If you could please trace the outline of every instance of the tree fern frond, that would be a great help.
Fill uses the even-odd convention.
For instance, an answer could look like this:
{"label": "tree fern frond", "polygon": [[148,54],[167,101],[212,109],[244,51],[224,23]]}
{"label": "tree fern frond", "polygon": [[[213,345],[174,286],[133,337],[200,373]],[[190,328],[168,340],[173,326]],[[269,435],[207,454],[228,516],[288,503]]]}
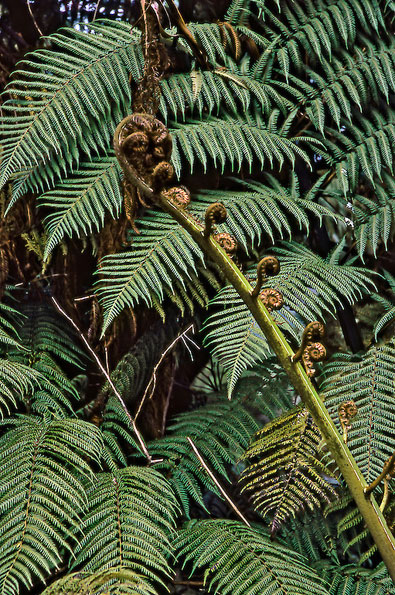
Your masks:
{"label": "tree fern frond", "polygon": [[349,400],[351,395],[357,407],[357,415],[352,421],[348,434],[347,443],[368,484],[374,481],[381,472],[386,459],[395,451],[395,439],[393,431],[394,416],[393,407],[393,392],[392,388],[395,380],[394,368],[395,364],[395,350],[394,341],[386,344],[371,347],[366,354],[359,357],[346,354],[336,354],[331,361],[325,366],[322,387],[326,405],[335,423],[339,428],[338,408],[341,403]]}
{"label": "tree fern frond", "polygon": [[334,562],[339,564],[339,557],[346,549],[348,540],[345,534],[338,534],[336,520],[331,517],[324,517],[320,511],[312,514],[309,510],[302,517],[290,518],[286,524],[281,527],[279,534],[284,540],[293,550],[306,557],[310,563],[318,562],[323,558],[328,558]]}
{"label": "tree fern frond", "polygon": [[241,474],[242,491],[246,491],[251,496],[254,508],[265,518],[269,516],[271,520],[271,535],[275,534],[290,516],[294,517],[299,513],[307,509],[313,511],[335,496],[335,489],[321,476],[327,471],[318,454],[319,446],[322,438],[307,409],[299,407],[288,412],[268,424],[257,433],[248,449],[243,455],[243,459],[248,461],[246,469]]}
{"label": "tree fern frond", "polygon": [[37,413],[43,414],[50,409],[59,416],[63,416],[66,411],[71,412],[70,399],[79,397],[77,391],[56,360],[60,361],[62,365],[67,364],[80,369],[82,368],[83,353],[76,343],[76,334],[56,314],[51,306],[32,301],[20,306],[20,311],[26,318],[18,330],[22,342],[27,350],[9,349],[7,353],[8,364],[18,364],[25,373],[28,367],[38,382],[28,394],[20,394],[24,401]]}
{"label": "tree fern frond", "polygon": [[[375,323],[374,328],[375,340],[377,340],[379,333],[389,324],[395,319],[395,307],[394,300],[389,300],[379,295],[374,294],[371,296],[385,308],[385,312]],[[388,271],[384,271],[384,275],[390,287],[393,298],[395,295],[395,278]]]}
{"label": "tree fern frond", "polygon": [[[202,119],[203,114],[208,115],[218,116],[222,107],[235,116],[242,111],[246,113],[255,99],[263,113],[268,113],[273,106],[278,108],[283,112],[292,108],[292,104],[271,84],[257,79],[251,69],[246,70],[245,65],[242,70],[227,57],[227,67],[222,67],[213,71],[194,71],[187,73],[177,73],[161,81],[161,92],[160,111],[165,121],[170,118],[176,121],[198,116]],[[199,77],[199,87],[195,84],[197,73]]]}
{"label": "tree fern frond", "polygon": [[120,182],[120,170],[115,157],[110,154],[106,157],[94,159],[90,162],[82,163],[77,171],[69,178],[56,186],[54,190],[47,192],[40,196],[38,202],[39,206],[51,209],[50,213],[45,217],[44,222],[48,235],[44,256],[45,260],[53,250],[66,236],[71,237],[75,235],[79,237],[100,230],[104,223],[105,214],[109,213],[114,218],[118,216],[122,205],[122,196]]}
{"label": "tree fern frond", "polygon": [[317,571],[330,585],[330,595],[395,595],[395,588],[386,568],[383,563],[379,564],[376,568],[372,569],[364,568],[359,565],[349,564],[343,566],[337,565],[330,565],[326,562],[315,565]]}
{"label": "tree fern frond", "polygon": [[204,581],[209,591],[219,592],[223,595],[261,595],[265,593],[276,593],[283,595],[328,595],[325,585],[313,569],[307,566],[306,559],[284,546],[272,541],[262,530],[245,526],[240,521],[222,520],[205,520],[188,522],[180,531],[175,543],[178,554],[178,559],[183,561],[183,567],[188,563],[192,563],[192,573],[197,569],[204,569]]}
{"label": "tree fern frond", "polygon": [[[393,149],[395,134],[395,112],[389,108],[379,111],[373,110],[369,113],[369,117],[355,113],[352,122],[342,119],[340,131],[327,127],[326,131],[328,138],[324,139],[320,137],[326,148],[317,147],[316,152],[323,157],[330,165],[335,166],[338,178],[345,195],[356,187],[359,176],[362,172],[374,186],[376,176],[381,180],[386,169],[393,173]],[[315,137],[315,132],[310,134]]]}
{"label": "tree fern frond", "polygon": [[68,574],[54,582],[43,591],[41,595],[64,595],[68,594],[91,595],[102,592],[108,595],[157,595],[157,591],[150,586],[142,576],[126,568],[117,570],[112,569],[91,573],[77,572]]}
{"label": "tree fern frond", "polygon": [[210,203],[219,201],[224,204],[227,210],[226,225],[218,225],[219,231],[229,231],[236,239],[239,244],[248,252],[249,246],[260,245],[263,234],[268,236],[273,243],[277,233],[281,238],[285,235],[291,237],[294,221],[298,224],[299,228],[309,230],[309,213],[321,221],[323,216],[337,217],[331,210],[314,202],[314,195],[319,192],[320,184],[325,178],[320,179],[312,191],[302,198],[299,193],[296,174],[292,174],[291,183],[288,188],[280,184],[270,175],[266,175],[266,184],[252,181],[232,180],[240,185],[241,189],[231,190],[212,190],[201,192],[193,197],[193,207],[195,211],[202,215]]}
{"label": "tree fern frond", "polygon": [[0,357],[0,417],[2,420],[5,414],[9,415],[12,409],[16,408],[18,401],[26,399],[27,396],[40,386],[40,380],[45,384],[46,380],[40,372],[22,363],[14,361],[8,361]]}
{"label": "tree fern frond", "polygon": [[349,209],[351,203],[353,232],[357,245],[358,252],[362,261],[367,250],[373,251],[373,255],[376,257],[378,247],[383,244],[386,250],[388,243],[393,238],[395,230],[395,183],[393,177],[383,171],[383,181],[375,181],[374,190],[374,197],[360,194],[354,194],[351,196],[345,197],[342,192],[326,192],[327,196],[334,199]]}
{"label": "tree fern frond", "polygon": [[170,539],[173,535],[176,515],[178,511],[177,503],[168,483],[159,473],[152,469],[141,467],[128,467],[121,470],[97,475],[97,480],[87,491],[89,509],[81,524],[85,535],[75,549],[76,559],[72,566],[72,570],[78,567],[85,572],[96,572],[100,570],[114,569],[120,571],[126,568],[141,575],[149,582],[164,584],[163,579],[171,574],[168,560],[172,553]]}
{"label": "tree fern frond", "polygon": [[184,413],[177,417],[168,430],[170,434],[147,445],[151,456],[164,460],[156,464],[156,468],[164,471],[169,480],[178,499],[182,505],[185,515],[189,519],[190,499],[194,500],[204,507],[202,486],[221,497],[219,490],[204,470],[190,446],[187,437],[192,438],[204,459],[212,470],[229,481],[226,466],[234,464],[248,444],[251,435],[257,430],[258,426],[254,419],[238,399],[231,401],[222,396],[217,396],[214,403],[201,407],[194,411]]}
{"label": "tree fern frond", "polygon": [[[339,264],[329,256],[326,261],[301,244],[282,242],[283,247],[274,248],[274,252],[279,255],[281,267],[279,274],[266,280],[263,286],[274,288],[283,295],[285,306],[272,313],[274,320],[296,339],[304,327],[302,320],[306,323],[329,314],[334,314],[336,307],[341,307],[345,300],[351,304],[373,289],[374,285],[365,269]],[[204,327],[206,332],[204,344],[208,346],[214,357],[222,364],[228,375],[228,390],[229,396],[242,372],[267,358],[270,354],[266,339],[249,311],[232,287],[228,286],[220,291],[210,304],[219,309],[205,320]],[[256,268],[248,270],[251,279],[256,279]]]}
{"label": "tree fern frond", "polygon": [[167,214],[154,211],[149,211],[141,221],[137,222],[141,233],[133,236],[131,247],[126,251],[117,254],[104,257],[99,266],[100,279],[97,290],[104,310],[103,323],[103,332],[107,329],[117,315],[126,307],[131,307],[142,300],[151,307],[153,303],[153,296],[162,301],[165,295],[164,286],[173,291],[176,280],[185,288],[184,277],[191,278],[190,272],[197,274],[196,264],[199,260],[203,263],[203,256],[201,251],[186,231]]}
{"label": "tree fern frond", "polygon": [[354,56],[343,50],[329,60],[321,56],[318,72],[308,67],[302,76],[307,76],[308,82],[291,74],[287,77],[293,89],[281,82],[275,82],[275,86],[286,89],[294,95],[299,104],[305,105],[307,114],[317,129],[324,133],[327,118],[325,114],[329,115],[340,129],[341,117],[352,120],[352,107],[357,106],[361,111],[372,99],[377,103],[382,97],[388,101],[390,93],[395,91],[395,79],[393,73],[395,61],[395,47],[393,43],[389,44],[377,37],[374,42],[361,36],[360,43],[362,48],[354,47]]}
{"label": "tree fern frond", "polygon": [[124,115],[125,110],[130,102],[130,86],[128,78],[130,71],[136,81],[140,78],[142,70],[142,57],[135,32],[131,38],[129,24],[111,21],[89,24],[89,32],[78,31],[74,28],[66,28],[48,37],[55,49],[38,49],[21,63],[6,91],[10,98],[2,106],[4,116],[2,120],[3,148],[0,176],[0,187],[11,177],[19,181],[14,188],[14,201],[29,188],[41,190],[65,175],[66,171],[78,166],[80,149],[89,155],[107,147],[116,124]]}
{"label": "tree fern frond", "polygon": [[361,26],[366,31],[371,31],[372,27],[376,30],[383,24],[383,17],[377,2],[359,2],[355,0],[338,0],[331,2],[324,0],[315,1],[311,0],[295,1],[290,4],[282,0],[277,1],[280,13],[273,11],[269,3],[262,0],[254,0],[261,16],[264,21],[263,30],[266,37],[277,42],[274,51],[286,78],[290,71],[291,65],[300,70],[303,66],[302,54],[306,51],[309,56],[316,55],[321,61],[327,56],[330,61],[333,51],[343,46],[351,47],[355,40],[356,32]]}
{"label": "tree fern frond", "polygon": [[[196,158],[206,172],[209,157],[213,160],[215,166],[219,165],[223,173],[226,164],[230,164],[232,171],[239,171],[243,162],[247,161],[251,173],[253,161],[256,158],[262,167],[269,162],[272,168],[274,160],[278,162],[281,169],[285,158],[293,165],[297,156],[309,163],[308,155],[298,144],[305,141],[306,137],[287,138],[288,130],[279,128],[276,124],[276,110],[274,110],[268,123],[249,117],[245,120],[240,117],[232,117],[228,116],[221,118],[207,117],[204,121],[190,120],[173,124],[170,130],[173,141],[172,161],[177,177],[181,176],[181,154],[185,157],[192,172],[195,166]],[[319,142],[319,139],[308,138],[309,142]],[[294,118],[296,112],[290,114],[290,118]]]}
{"label": "tree fern frond", "polygon": [[86,507],[87,501],[83,480],[93,481],[93,474],[86,460],[100,461],[102,443],[99,430],[93,425],[79,420],[63,419],[48,420],[30,415],[22,416],[15,420],[6,420],[3,424],[11,427],[0,439],[0,536],[0,594],[5,595],[14,595],[23,587],[30,588],[37,577],[43,581],[53,568],[59,568],[64,551],[72,551],[70,540],[72,527],[78,532],[81,520],[79,516]]}

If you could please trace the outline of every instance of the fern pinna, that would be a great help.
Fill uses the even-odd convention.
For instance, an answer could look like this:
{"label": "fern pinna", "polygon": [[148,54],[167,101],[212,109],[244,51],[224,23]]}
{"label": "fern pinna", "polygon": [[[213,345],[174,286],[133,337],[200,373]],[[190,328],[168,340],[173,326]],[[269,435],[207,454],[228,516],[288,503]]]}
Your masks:
{"label": "fern pinna", "polygon": [[[46,35],[18,63],[4,90],[1,119],[0,187],[0,278],[0,594],[146,594],[207,592],[237,595],[270,594],[394,594],[393,398],[394,372],[393,306],[394,193],[394,3],[361,0],[237,0],[193,3],[168,1],[131,3],[129,23],[124,5],[102,0],[94,9],[83,0],[80,8],[64,9],[66,26],[52,31],[37,2],[28,7]],[[305,339],[314,322],[327,325],[327,335]],[[321,406],[312,416],[304,401],[307,390]],[[12,13],[6,8],[1,15],[0,30]],[[315,349],[316,362],[302,369]],[[279,298],[275,308],[268,296]]]}

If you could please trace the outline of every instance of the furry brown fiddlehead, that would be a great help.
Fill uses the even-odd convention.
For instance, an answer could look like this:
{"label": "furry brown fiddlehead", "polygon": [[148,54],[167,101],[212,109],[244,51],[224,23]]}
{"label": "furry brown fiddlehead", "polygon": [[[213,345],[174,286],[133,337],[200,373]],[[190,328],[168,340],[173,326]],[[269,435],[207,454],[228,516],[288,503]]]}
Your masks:
{"label": "furry brown fiddlehead", "polygon": [[326,356],[326,350],[324,346],[321,342],[325,334],[325,330],[324,326],[321,322],[315,321],[307,325],[303,332],[301,345],[291,358],[292,362],[296,362],[301,359],[305,369],[306,373],[309,377],[313,377],[315,375],[316,371],[314,367],[314,362],[322,361]]}
{"label": "furry brown fiddlehead", "polygon": [[278,290],[271,288],[267,288],[262,290],[259,295],[259,299],[263,302],[268,311],[270,312],[274,310],[279,310],[284,304],[284,300],[282,294]]}
{"label": "furry brown fiddlehead", "polygon": [[205,225],[203,233],[204,237],[208,237],[212,232],[215,224],[223,223],[226,219],[227,213],[225,206],[221,203],[212,203],[207,209],[205,213]]}
{"label": "furry brown fiddlehead", "polygon": [[225,232],[214,235],[214,238],[218,243],[224,250],[228,255],[233,255],[237,251],[238,245],[236,239],[228,233]]}
{"label": "furry brown fiddlehead", "polygon": [[347,443],[347,438],[348,432],[351,428],[350,422],[352,418],[356,416],[357,412],[357,406],[353,400],[349,400],[341,404],[338,409],[338,413],[341,426],[343,430],[343,439],[346,445]]}
{"label": "furry brown fiddlehead", "polygon": [[264,279],[271,275],[278,275],[280,268],[280,264],[277,258],[273,256],[266,256],[258,263],[257,268],[257,277],[256,284],[254,288],[251,293],[251,297],[258,298]]}

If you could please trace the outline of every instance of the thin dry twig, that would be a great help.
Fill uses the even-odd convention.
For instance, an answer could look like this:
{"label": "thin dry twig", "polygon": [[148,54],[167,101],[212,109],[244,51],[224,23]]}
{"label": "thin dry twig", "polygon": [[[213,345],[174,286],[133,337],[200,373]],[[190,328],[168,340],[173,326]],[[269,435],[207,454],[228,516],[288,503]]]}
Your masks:
{"label": "thin dry twig", "polygon": [[140,413],[146,399],[148,393],[149,391],[149,399],[151,399],[154,393],[156,387],[157,381],[157,373],[158,369],[166,356],[173,348],[179,340],[183,340],[187,333],[194,328],[194,324],[192,322],[186,329],[176,336],[176,337],[168,346],[161,355],[160,359],[154,367],[152,375],[148,384],[140,401],[140,403],[134,418],[135,422]]}
{"label": "thin dry twig", "polygon": [[141,434],[137,427],[135,421],[129,412],[125,403],[122,397],[113,383],[109,374],[97,355],[77,325],[72,319],[61,307],[55,298],[52,296],[52,301],[57,309],[70,323],[79,335],[86,347],[93,357],[95,361],[114,393],[121,405],[132,427],[142,451],[146,458],[149,464],[151,464],[152,460]]}
{"label": "thin dry twig", "polygon": [[30,14],[34,25],[41,37],[42,35],[43,37],[43,33],[38,25],[38,24],[35,18],[30,5],[30,1],[28,0],[26,0],[26,3]]}
{"label": "thin dry twig", "polygon": [[203,467],[212,480],[218,488],[226,500],[235,512],[248,527],[252,527],[248,521],[239,510],[227,494],[205,462],[198,450],[196,446],[190,437],[187,437],[187,439],[200,462]]}

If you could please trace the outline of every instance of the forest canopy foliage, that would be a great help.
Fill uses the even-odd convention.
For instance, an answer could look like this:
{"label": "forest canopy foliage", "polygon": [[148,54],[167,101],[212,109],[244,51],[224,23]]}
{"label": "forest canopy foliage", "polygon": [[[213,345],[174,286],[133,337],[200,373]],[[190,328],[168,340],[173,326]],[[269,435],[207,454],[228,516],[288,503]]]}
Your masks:
{"label": "forest canopy foliage", "polygon": [[[341,439],[379,505],[387,534],[394,532],[395,373],[394,232],[395,76],[394,3],[387,0],[233,0],[229,2],[179,2],[180,14],[174,2],[99,3],[92,7],[62,4],[62,18],[55,25],[37,0],[29,3],[33,26],[46,35],[22,38],[13,10],[0,9],[0,26],[6,33],[0,75],[6,83],[2,102],[0,172],[0,595],[67,593],[145,595],[205,592],[226,595],[395,595],[390,573],[342,474],[337,456],[324,440],[317,421],[274,354],[272,341],[221,265],[221,257],[236,267],[255,299],[267,305],[273,330],[278,328],[306,366],[308,387],[318,391]],[[174,167],[173,188],[157,187],[154,173],[143,182],[169,198],[170,212],[130,183],[113,142],[114,132],[127,115],[150,110],[151,120],[140,114],[133,122],[150,122],[152,136],[167,133],[155,156]],[[174,206],[224,249],[214,259],[170,213]],[[140,127],[128,137],[143,171],[153,169]],[[306,331],[326,324],[326,337],[312,338],[307,348],[319,351],[314,365],[306,355]],[[227,215],[220,220],[211,215],[220,202]],[[13,55],[23,56],[10,73]]]}

